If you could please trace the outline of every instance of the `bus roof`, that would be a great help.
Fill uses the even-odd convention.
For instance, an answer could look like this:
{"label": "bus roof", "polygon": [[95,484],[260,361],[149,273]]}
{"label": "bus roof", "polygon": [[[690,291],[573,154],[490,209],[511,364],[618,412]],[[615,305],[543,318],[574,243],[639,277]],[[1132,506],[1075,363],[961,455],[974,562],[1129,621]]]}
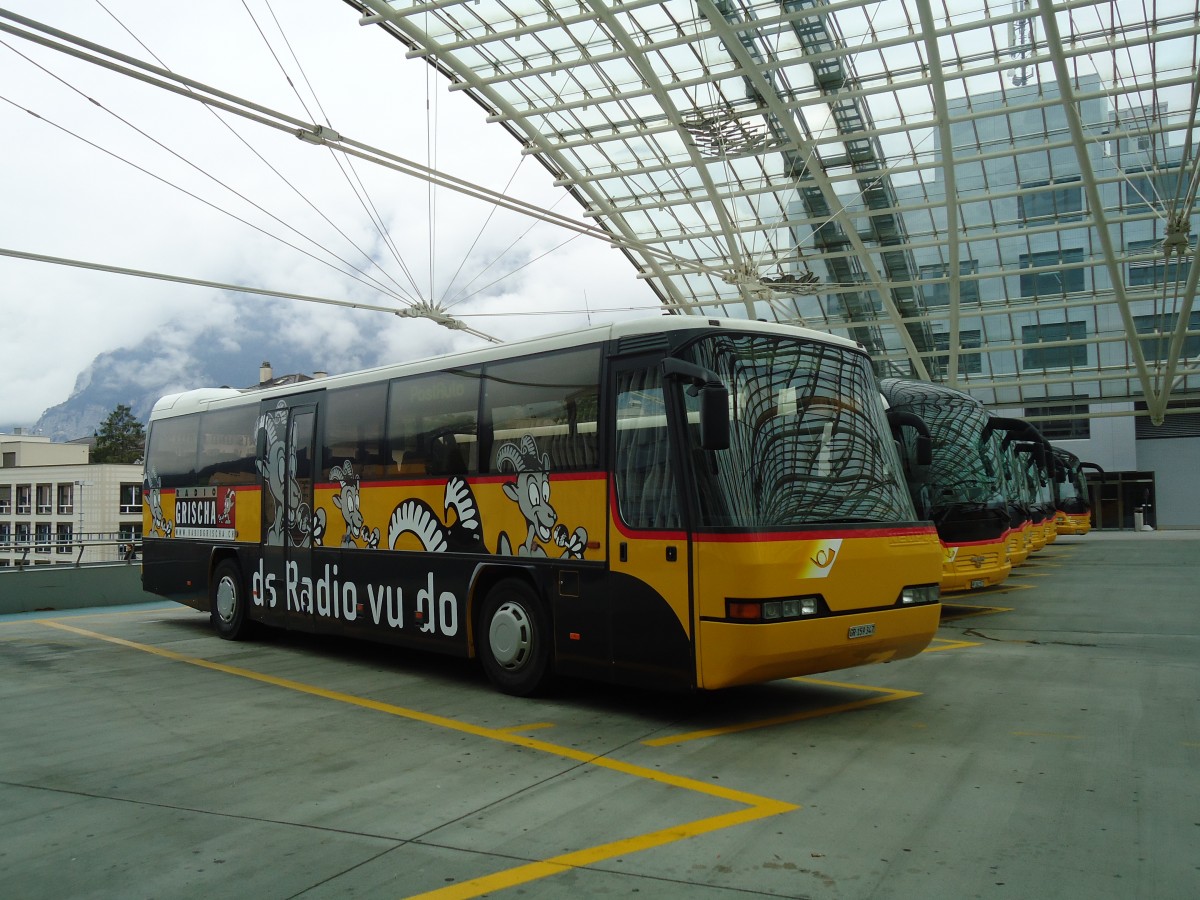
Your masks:
{"label": "bus roof", "polygon": [[789,336],[863,351],[862,345],[847,338],[802,327],[750,320],[670,315],[615,322],[567,332],[563,332],[461,352],[394,364],[265,389],[202,388],[165,396],[156,402],[150,416],[151,421],[205,410],[213,406],[222,407],[310,391],[352,386],[400,376],[440,370],[608,341],[679,331],[731,330]]}
{"label": "bus roof", "polygon": [[969,394],[947,386],[913,379],[897,378],[883,378],[879,380],[880,389],[892,407],[918,403],[933,403],[955,401],[978,407],[984,407],[981,402]]}

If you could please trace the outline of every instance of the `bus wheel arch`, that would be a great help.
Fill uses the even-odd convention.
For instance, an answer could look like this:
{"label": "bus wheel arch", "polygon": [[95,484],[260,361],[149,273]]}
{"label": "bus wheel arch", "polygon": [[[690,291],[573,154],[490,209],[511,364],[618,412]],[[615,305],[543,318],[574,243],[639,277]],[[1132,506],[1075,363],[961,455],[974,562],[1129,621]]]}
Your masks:
{"label": "bus wheel arch", "polygon": [[542,691],[549,683],[553,669],[553,641],[549,617],[532,580],[525,576],[506,574],[479,584],[476,596],[480,598],[475,625],[475,650],[491,683],[502,692],[518,696],[532,696]]}
{"label": "bus wheel arch", "polygon": [[252,624],[247,613],[248,598],[240,566],[236,557],[232,552],[214,557],[209,581],[210,615],[214,629],[220,637],[231,641],[243,640],[249,636]]}

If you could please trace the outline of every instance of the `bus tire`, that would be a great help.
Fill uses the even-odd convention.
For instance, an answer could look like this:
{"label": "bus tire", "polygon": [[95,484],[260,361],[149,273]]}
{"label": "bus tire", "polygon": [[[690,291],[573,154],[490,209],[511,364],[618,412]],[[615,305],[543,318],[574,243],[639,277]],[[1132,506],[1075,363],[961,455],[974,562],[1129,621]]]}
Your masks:
{"label": "bus tire", "polygon": [[479,653],[485,673],[495,688],[505,693],[518,696],[533,696],[548,686],[552,670],[550,632],[543,609],[532,589],[525,583],[516,579],[507,579],[499,582],[488,591],[481,611]]}
{"label": "bus tire", "polygon": [[213,572],[210,589],[211,611],[211,619],[214,629],[221,638],[234,641],[246,639],[249,635],[251,623],[246,616],[246,600],[244,587],[239,566],[233,559],[226,559],[219,562]]}

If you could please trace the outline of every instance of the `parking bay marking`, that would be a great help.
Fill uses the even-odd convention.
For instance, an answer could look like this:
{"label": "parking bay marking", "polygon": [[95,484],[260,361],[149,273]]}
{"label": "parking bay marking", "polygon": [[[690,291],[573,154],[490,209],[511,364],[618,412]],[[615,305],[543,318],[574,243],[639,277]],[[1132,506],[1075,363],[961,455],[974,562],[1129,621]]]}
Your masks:
{"label": "parking bay marking", "polygon": [[715,785],[519,735],[506,730],[489,728],[237,667],[72,626],[53,619],[37,619],[41,625],[180,662],[306,694],[429,724],[439,727],[571,759],[581,763],[742,804],[745,808],[531,862],[418,895],[411,900],[467,900],[488,892],[501,890],[595,863],[800,809],[798,805]]}
{"label": "parking bay marking", "polygon": [[785,724],[863,708],[888,702],[920,696],[921,692],[830,681],[804,677],[799,677],[787,680],[803,683],[875,692],[876,696],[825,707],[789,713],[751,721],[721,726],[642,741],[645,746],[660,747],[700,739]]}

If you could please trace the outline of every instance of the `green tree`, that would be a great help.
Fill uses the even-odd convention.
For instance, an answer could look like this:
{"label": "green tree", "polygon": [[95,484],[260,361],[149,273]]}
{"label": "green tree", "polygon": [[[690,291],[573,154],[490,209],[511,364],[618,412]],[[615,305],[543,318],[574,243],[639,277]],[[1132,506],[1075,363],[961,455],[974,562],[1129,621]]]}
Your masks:
{"label": "green tree", "polygon": [[144,427],[132,414],[131,407],[119,403],[116,408],[106,419],[95,434],[96,441],[90,460],[95,463],[134,463],[141,459],[144,453],[145,437]]}

